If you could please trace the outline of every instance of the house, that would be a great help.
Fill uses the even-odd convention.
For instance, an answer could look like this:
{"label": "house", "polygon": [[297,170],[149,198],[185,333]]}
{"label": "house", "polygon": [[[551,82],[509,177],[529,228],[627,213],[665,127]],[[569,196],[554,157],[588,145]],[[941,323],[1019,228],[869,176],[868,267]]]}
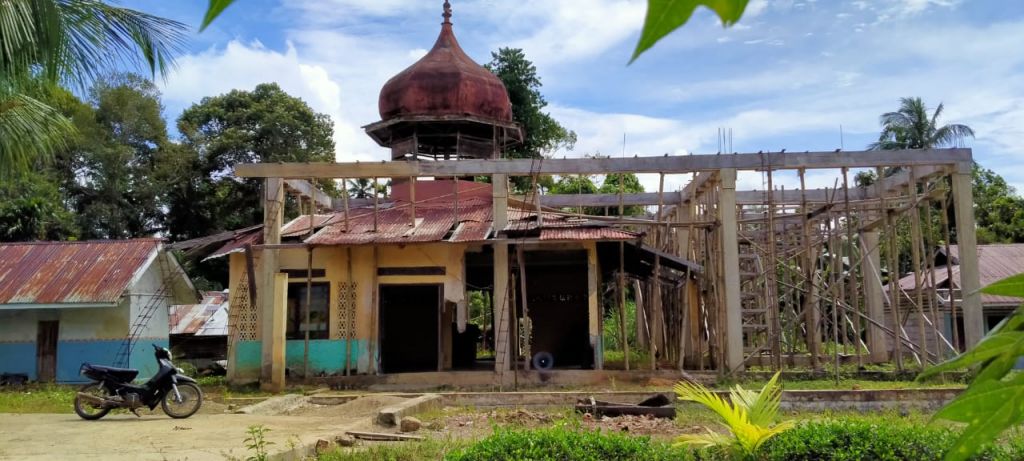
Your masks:
{"label": "house", "polygon": [[140,378],[145,379],[157,370],[149,344],[168,346],[168,309],[171,304],[195,301],[195,291],[190,281],[173,256],[165,252],[160,239],[60,242],[0,243],[0,373],[25,375],[32,381],[80,382],[79,367],[84,362],[140,369]]}
{"label": "house", "polygon": [[[934,303],[939,321],[937,326],[941,335],[940,342],[944,339],[952,344],[954,336],[952,325],[956,325],[959,350],[964,350],[964,325],[960,276],[960,253],[958,245],[950,245],[949,255],[943,247],[936,251],[934,258],[934,269],[930,272],[923,272],[919,281],[916,273],[910,273],[899,280],[904,308],[916,299],[918,281],[926,308]],[[1024,273],[1024,244],[990,244],[977,246],[979,279],[982,287],[1017,274]],[[994,295],[982,293],[981,300],[985,332],[992,329],[1024,302],[1022,298]],[[919,328],[909,321],[905,328],[912,339]],[[928,344],[929,350],[934,350],[934,340]],[[956,318],[953,322],[953,307],[956,307]]]}
{"label": "house", "polygon": [[223,363],[227,355],[227,341],[229,312],[228,291],[204,291],[201,303],[171,306],[169,317],[170,347],[176,360],[190,363],[199,370],[213,369],[223,371]]}

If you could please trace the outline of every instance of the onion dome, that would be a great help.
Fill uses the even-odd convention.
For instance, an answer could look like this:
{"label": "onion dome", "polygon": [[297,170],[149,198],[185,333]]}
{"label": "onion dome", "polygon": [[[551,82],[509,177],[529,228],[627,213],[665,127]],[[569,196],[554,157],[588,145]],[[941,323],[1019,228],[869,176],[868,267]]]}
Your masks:
{"label": "onion dome", "polygon": [[441,32],[431,50],[421,59],[389,80],[382,88],[379,98],[379,113],[383,121],[398,117],[415,116],[468,116],[504,122],[512,121],[511,106],[507,91],[500,79],[466,55],[457,41],[452,28],[450,4],[445,0]]}

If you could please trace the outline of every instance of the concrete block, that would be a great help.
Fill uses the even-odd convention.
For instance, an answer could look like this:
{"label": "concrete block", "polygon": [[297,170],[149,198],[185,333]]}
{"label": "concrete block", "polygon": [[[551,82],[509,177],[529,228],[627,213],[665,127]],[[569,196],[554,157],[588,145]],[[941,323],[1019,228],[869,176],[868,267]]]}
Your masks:
{"label": "concrete block", "polygon": [[427,410],[439,408],[442,406],[441,396],[436,394],[426,394],[419,397],[413,398],[401,403],[384,408],[379,411],[376,420],[377,424],[387,427],[396,426],[403,417],[413,415]]}

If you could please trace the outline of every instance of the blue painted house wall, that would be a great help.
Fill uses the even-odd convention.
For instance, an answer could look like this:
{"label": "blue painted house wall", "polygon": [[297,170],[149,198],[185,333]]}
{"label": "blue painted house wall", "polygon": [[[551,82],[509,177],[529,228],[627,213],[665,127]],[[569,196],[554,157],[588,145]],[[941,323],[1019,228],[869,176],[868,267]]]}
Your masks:
{"label": "blue painted house wall", "polygon": [[117,305],[105,307],[67,307],[43,306],[14,309],[0,305],[0,373],[25,374],[31,380],[37,380],[37,338],[40,321],[59,321],[56,355],[56,382],[61,383],[81,383],[87,381],[78,373],[83,362],[113,366],[135,319],[147,312],[149,317],[132,350],[127,366],[140,370],[138,380],[148,380],[158,369],[151,344],[168,347],[168,311],[171,304],[179,301],[195,302],[194,295],[190,294],[191,285],[181,272],[175,279],[180,289],[160,290],[165,281],[160,264],[149,264],[135,277]]}

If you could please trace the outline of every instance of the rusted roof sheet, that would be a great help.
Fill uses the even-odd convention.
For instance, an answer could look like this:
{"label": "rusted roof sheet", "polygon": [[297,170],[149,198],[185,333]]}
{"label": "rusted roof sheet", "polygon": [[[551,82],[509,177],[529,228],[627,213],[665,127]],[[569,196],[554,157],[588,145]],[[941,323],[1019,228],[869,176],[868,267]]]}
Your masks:
{"label": "rusted roof sheet", "polygon": [[[979,279],[982,287],[986,286],[1003,279],[1024,272],[1024,244],[992,244],[990,245],[978,245],[978,257]],[[982,293],[982,303],[986,305],[1001,304],[1017,304],[1022,302],[1021,298],[991,295]],[[936,286],[942,288],[948,287],[947,280],[948,273],[945,266],[935,267]],[[900,287],[906,291],[915,290],[915,277],[912,272],[899,280]],[[955,290],[960,288],[960,265],[953,265],[953,283]],[[930,278],[928,274],[923,273],[922,287],[930,288]],[[955,261],[959,259],[958,245],[951,245],[951,252]]]}
{"label": "rusted roof sheet", "polygon": [[549,228],[545,227],[541,229],[539,239],[542,240],[633,240],[637,238],[637,234],[610,227],[583,227]]}
{"label": "rusted roof sheet", "polygon": [[203,294],[202,302],[198,304],[178,305],[171,306],[169,317],[169,334],[192,334],[198,336],[218,336],[227,334],[227,325],[229,304],[227,292],[210,291]]}
{"label": "rusted roof sheet", "polygon": [[[316,215],[312,218],[313,226],[318,230],[304,242],[313,245],[355,245],[421,243],[446,241],[458,243],[486,241],[500,232],[543,240],[629,240],[637,238],[638,234],[614,228],[606,222],[543,212],[540,229],[534,210],[514,208],[508,210],[509,221],[505,229],[493,229],[491,185],[470,183],[458,185],[463,194],[456,202],[454,193],[447,193],[452,186],[433,184],[440,181],[417,181],[418,187],[427,193],[427,197],[416,201],[414,208],[406,197],[412,194],[397,194],[391,201],[379,203],[375,214],[373,207],[351,208],[347,220],[344,212]],[[262,229],[254,228],[251,232],[240,234],[212,254],[208,259],[244,250],[246,244],[257,245],[262,243]],[[310,217],[305,214],[282,226],[282,237],[304,237],[309,229]]]}
{"label": "rusted roof sheet", "polygon": [[[329,224],[305,242],[317,245],[353,245],[379,243],[416,243],[441,241],[457,227],[456,212],[451,201],[431,200],[415,205],[415,224],[413,220],[413,208],[409,203],[397,201],[388,209],[379,210],[377,214],[377,231],[374,233],[374,214],[372,210],[354,215],[348,219],[348,230],[342,216],[331,220]],[[489,222],[491,210],[490,199],[471,198],[459,201],[458,212],[459,223],[480,223]],[[467,238],[476,236],[467,234]]]}
{"label": "rusted roof sheet", "polygon": [[[287,223],[282,227],[281,234],[282,238],[300,236],[304,235],[310,231],[310,222],[309,215],[301,215]],[[338,214],[333,213],[331,214],[320,214],[314,215],[313,224],[313,230],[321,228]]]}
{"label": "rusted roof sheet", "polygon": [[463,243],[474,242],[479,242],[486,241],[492,232],[492,222],[463,222],[457,228],[449,240],[451,242]]}
{"label": "rusted roof sheet", "polygon": [[244,233],[240,233],[231,240],[227,241],[221,248],[215,251],[204,259],[204,261],[228,255],[229,254],[244,251],[247,245],[257,245],[263,243],[263,228],[260,226]]}
{"label": "rusted roof sheet", "polygon": [[135,239],[129,240],[62,242],[0,243],[0,304],[105,304],[117,302],[134,278],[155,255],[161,246],[161,239]]}

